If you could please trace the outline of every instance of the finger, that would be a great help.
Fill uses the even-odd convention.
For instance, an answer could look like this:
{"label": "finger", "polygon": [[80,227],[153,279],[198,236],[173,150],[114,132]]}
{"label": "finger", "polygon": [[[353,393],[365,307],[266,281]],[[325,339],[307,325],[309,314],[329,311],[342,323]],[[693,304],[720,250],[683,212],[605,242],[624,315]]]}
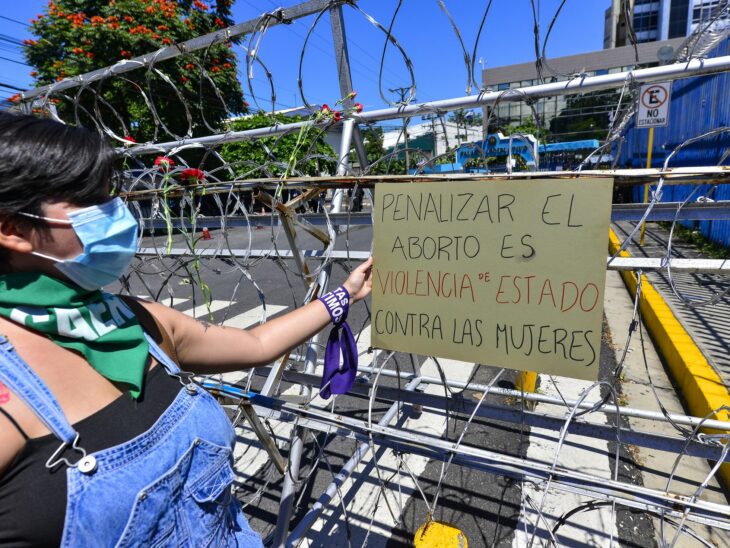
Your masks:
{"label": "finger", "polygon": [[373,263],[373,259],[371,255],[365,262],[358,266],[356,270],[366,273],[369,272],[372,267]]}

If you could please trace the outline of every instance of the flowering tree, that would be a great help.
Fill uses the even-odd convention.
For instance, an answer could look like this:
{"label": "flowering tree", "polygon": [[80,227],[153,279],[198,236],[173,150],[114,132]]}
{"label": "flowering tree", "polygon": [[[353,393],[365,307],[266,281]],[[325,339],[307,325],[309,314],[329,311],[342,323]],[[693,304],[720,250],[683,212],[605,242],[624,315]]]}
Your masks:
{"label": "flowering tree", "polygon": [[[233,0],[217,0],[213,7],[199,0],[57,0],[49,2],[46,11],[30,22],[35,39],[25,41],[25,56],[35,69],[31,74],[38,85],[47,84],[99,68],[232,25],[230,6]],[[90,91],[81,94],[80,104],[91,113],[96,108],[105,124],[120,136],[130,135],[137,143],[149,140],[155,136],[155,117],[143,97],[143,91],[152,103],[159,119],[158,136],[162,124],[173,134],[184,135],[188,128],[188,120],[182,102],[188,103],[194,135],[209,133],[206,124],[216,127],[226,115],[226,108],[233,113],[245,113],[247,108],[236,74],[236,56],[227,44],[219,44],[199,53],[183,55],[171,60],[161,62],[154,67],[169,78],[170,83],[156,72],[141,68],[107,80],[93,88],[104,101],[96,100]],[[56,107],[61,111],[72,113],[73,106],[62,99]],[[115,116],[112,109],[117,112],[125,126]],[[219,97],[212,85],[221,92]],[[82,118],[83,125],[90,125]]]}

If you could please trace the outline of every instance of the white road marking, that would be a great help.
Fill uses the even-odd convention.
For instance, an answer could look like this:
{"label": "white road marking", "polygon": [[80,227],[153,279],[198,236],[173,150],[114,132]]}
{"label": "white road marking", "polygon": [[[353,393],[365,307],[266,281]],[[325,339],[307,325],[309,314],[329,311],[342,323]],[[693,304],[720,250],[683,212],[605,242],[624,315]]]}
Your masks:
{"label": "white road marking", "polygon": [[[261,304],[260,306],[249,310],[225,321],[223,325],[230,327],[234,327],[244,329],[252,326],[258,324],[261,320],[264,308]],[[268,319],[279,312],[288,308],[287,306],[267,304],[266,307],[266,317]]]}
{"label": "white road marking", "polygon": [[[410,453],[402,456],[404,464],[398,471],[399,459],[389,450],[379,451],[377,462],[382,478],[389,479],[388,489],[382,492],[373,461],[373,453],[369,452],[354,472],[341,487],[340,492],[348,503],[347,510],[351,536],[350,545],[361,546],[369,529],[368,547],[384,547],[391,536],[391,532],[410,498],[421,496],[411,476],[419,479],[430,459]],[[348,546],[345,524],[340,501],[337,495],[324,510],[320,519],[314,524],[302,546],[335,548]],[[439,436],[443,434],[446,424],[444,416],[424,410],[419,419],[406,419],[403,427],[424,433]],[[450,380],[466,381],[471,375],[475,364],[440,358],[439,363]],[[434,361],[428,358],[422,365],[421,375],[438,377],[438,370]],[[443,389],[435,385],[427,385],[425,392],[431,394],[443,394]],[[364,349],[370,345],[368,328],[367,344]],[[392,475],[397,469],[399,474]],[[391,510],[397,515],[392,515]]]}
{"label": "white road marking", "polygon": [[[618,540],[615,517],[609,505],[592,511],[575,514],[556,532],[560,546],[609,546],[612,533],[616,547]],[[606,441],[586,437],[568,436],[562,447],[557,465],[611,479],[612,474]],[[543,512],[544,521],[539,522],[532,547],[552,546],[548,529],[552,529],[562,515],[592,499],[551,489],[546,497]],[[527,452],[527,459],[553,464],[559,438],[559,432],[531,427]],[[569,399],[576,399],[593,383],[561,377],[554,377],[554,384],[547,375],[541,375],[541,389],[549,395]],[[539,515],[526,503],[521,513],[512,546],[522,548],[530,544],[533,527]],[[544,490],[540,486],[524,481],[522,487],[523,500],[529,499],[536,508],[542,503]],[[605,413],[592,413],[588,418],[589,422],[607,424]],[[587,399],[594,402],[600,398],[599,390],[595,387]]]}
{"label": "white road marking", "polygon": [[[177,306],[177,305],[190,300],[191,299],[173,297],[172,302],[172,306]],[[144,300],[153,302],[156,300],[148,295],[137,295],[134,297]],[[169,306],[170,304],[170,298],[162,296],[157,302]]]}
{"label": "white road marking", "polygon": [[213,300],[210,304],[210,306],[204,303],[193,308],[182,312],[191,317],[205,319],[209,313],[213,313],[226,307],[230,305],[230,301],[218,300]]}
{"label": "white road marking", "polygon": [[[372,451],[367,454],[350,477],[341,485],[340,492],[346,503],[351,536],[349,544],[340,500],[337,494],[326,507],[319,518],[313,525],[301,545],[308,548],[321,547],[333,548],[362,545],[369,529],[368,547],[384,547],[389,540],[391,531],[410,498],[420,496],[408,469],[416,479],[423,473],[429,460],[417,455],[405,455],[401,457],[405,464],[399,468],[399,459],[389,450],[378,451],[377,464],[383,478],[389,479],[388,488],[382,493],[374,465]],[[234,455],[239,483],[244,484],[248,478],[257,474],[269,461],[268,455],[261,449],[256,436],[245,422],[239,429]],[[445,416],[425,410],[418,419],[405,419],[402,427],[437,436],[442,435],[446,425]],[[465,381],[471,376],[475,364],[440,358],[439,362],[449,379]],[[369,325],[360,332],[357,345],[361,364],[369,361],[370,356],[365,353],[371,344],[370,329]],[[258,307],[227,321],[226,325],[236,324],[242,325],[249,321],[257,322],[261,311]],[[289,439],[293,424],[270,421],[273,430],[278,439]],[[427,359],[420,370],[423,375],[436,377],[440,374],[434,361]],[[311,402],[313,406],[325,408],[333,403],[317,397]],[[427,385],[424,392],[443,395],[443,389],[435,385]],[[299,386],[294,386],[285,391],[282,395],[299,394]],[[323,366],[318,366],[316,373],[321,374]],[[267,313],[275,309],[267,305]],[[334,474],[340,470],[335,466]]]}

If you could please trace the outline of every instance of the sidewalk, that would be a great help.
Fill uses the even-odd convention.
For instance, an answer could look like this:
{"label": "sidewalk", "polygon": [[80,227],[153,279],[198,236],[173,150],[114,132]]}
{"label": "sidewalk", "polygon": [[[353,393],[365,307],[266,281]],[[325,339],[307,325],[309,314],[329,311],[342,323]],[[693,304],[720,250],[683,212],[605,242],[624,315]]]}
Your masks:
{"label": "sidewalk", "polygon": [[[659,292],[720,377],[726,386],[730,386],[730,316],[730,294],[714,305],[695,308],[687,307],[674,293],[666,271],[648,273],[647,278]],[[730,287],[730,279],[722,276],[702,274],[672,274],[672,280],[676,289],[687,298],[706,300]],[[633,244],[627,249],[634,257],[662,257],[666,253],[669,231],[655,223],[648,223],[643,247]],[[672,245],[673,257],[684,258],[701,258],[702,256],[694,246],[682,242],[675,237]],[[629,234],[633,227],[633,223],[623,222],[613,224],[614,231],[621,240]]]}
{"label": "sidewalk", "polygon": [[[684,361],[689,370],[704,358],[709,367],[717,373],[719,389],[706,400],[716,402],[718,393],[721,403],[730,404],[726,389],[730,382],[730,320],[730,299],[726,298],[711,306],[690,309],[673,293],[666,272],[646,273],[646,278],[658,294],[654,298],[671,311],[679,322],[675,327],[679,330],[683,327],[696,346],[670,341],[676,345],[677,356],[660,356],[661,349],[652,344],[647,327],[647,314],[644,314],[644,349],[637,332],[633,337],[625,364],[622,392],[628,406],[659,411],[656,393],[663,406],[670,412],[705,415],[687,405],[688,396],[684,391],[691,383],[686,379],[671,378],[668,370],[673,366],[666,361]],[[706,461],[694,458],[685,458],[680,461],[674,476],[669,483],[675,459],[672,455],[636,449],[632,455],[641,473],[643,484],[648,487],[664,489],[689,495],[693,493],[710,472],[710,464]],[[607,277],[605,312],[612,337],[612,343],[617,352],[622,351],[631,317],[633,299],[619,273],[608,271]],[[715,275],[672,274],[675,287],[685,295],[705,299],[711,297],[713,292],[722,291],[729,282]],[[665,253],[668,231],[653,223],[648,225],[644,246],[632,245],[628,248],[631,255],[639,257],[660,257]],[[677,435],[671,424],[630,418],[631,429],[649,430],[670,435]],[[730,535],[724,531],[694,527],[695,533],[717,546],[730,546]],[[700,498],[722,504],[728,504],[727,495],[714,477]],[[700,256],[696,249],[675,239],[673,243],[673,256],[691,258]],[[632,229],[631,223],[617,223],[612,228],[619,238],[624,238]],[[700,546],[696,542],[684,536],[676,546]],[[664,534],[665,541],[670,542],[675,532],[671,526],[666,526]],[[660,535],[658,520],[654,520],[656,536]],[[702,351],[698,361],[697,350]]]}
{"label": "sidewalk", "polygon": [[[686,412],[669,377],[660,357],[644,326],[644,346],[643,350],[638,331],[634,333],[624,365],[621,393],[626,406],[654,411],[661,410],[652,390],[652,384],[662,404],[669,412],[682,414]],[[670,483],[670,477],[677,455],[631,446],[630,457],[634,462],[641,476],[641,483],[646,487],[688,495],[692,495],[710,472],[710,464],[705,460],[687,457],[681,460],[676,472]],[[608,271],[606,285],[605,314],[611,336],[610,343],[619,359],[623,350],[629,325],[632,318],[633,300],[618,272]],[[669,423],[628,417],[628,426],[633,430],[648,431],[675,437],[678,433]],[[727,532],[694,525],[690,528],[702,538],[717,546],[730,546],[730,536]],[[713,479],[700,497],[702,500],[725,504],[729,503],[717,479]],[[683,548],[703,546],[684,535],[676,545]],[[655,540],[658,546],[661,533],[658,519],[653,519]],[[665,539],[668,544],[676,531],[670,526],[666,526],[664,534]]]}

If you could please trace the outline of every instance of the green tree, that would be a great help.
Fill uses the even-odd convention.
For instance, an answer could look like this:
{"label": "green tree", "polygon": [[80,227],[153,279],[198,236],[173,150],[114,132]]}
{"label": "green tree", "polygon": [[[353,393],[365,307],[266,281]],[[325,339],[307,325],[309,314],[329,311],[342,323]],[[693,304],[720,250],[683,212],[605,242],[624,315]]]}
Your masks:
{"label": "green tree", "polygon": [[536,122],[532,116],[528,116],[521,124],[512,124],[502,129],[502,133],[507,136],[515,134],[533,135],[541,141],[545,140],[549,134],[545,128],[538,128]]}
{"label": "green tree", "polygon": [[[369,167],[368,171],[368,175],[398,174],[406,174],[406,165],[404,149],[404,142],[401,140],[397,147],[397,153],[393,150],[388,151],[384,150],[383,143],[383,128],[379,126],[371,126],[360,130],[363,139],[367,155]],[[409,154],[410,169],[417,169],[420,163],[424,160],[423,156],[414,151]],[[354,162],[356,157],[352,156]]]}
{"label": "green tree", "polygon": [[[32,74],[38,85],[48,84],[100,68],[217,30],[233,24],[230,10],[231,0],[217,0],[213,8],[199,0],[57,0],[49,2],[45,12],[32,21],[31,30],[36,38],[25,42],[25,54],[28,61],[35,69]],[[89,90],[79,96],[80,109],[75,111],[71,101],[56,97],[54,101],[61,117],[73,119],[74,113],[80,113],[82,125],[95,124],[85,112],[93,113],[98,109],[99,117],[108,128],[119,136],[129,135],[137,142],[169,138],[161,124],[156,127],[155,117],[144,99],[142,92],[148,96],[160,120],[172,134],[182,136],[188,132],[189,124],[183,103],[189,106],[193,135],[210,133],[227,115],[226,109],[233,113],[245,113],[247,107],[236,74],[236,56],[227,44],[218,44],[205,50],[158,63],[155,68],[169,78],[169,82],[156,72],[140,68],[106,80],[92,87],[99,99]]]}
{"label": "green tree", "polygon": [[469,110],[460,109],[455,111],[448,117],[448,121],[449,121],[457,125],[457,140],[460,142],[468,139],[468,133],[467,128],[477,126],[481,127],[483,122],[482,112]]}
{"label": "green tree", "polygon": [[[333,149],[324,141],[321,129],[310,126],[304,133],[296,132],[278,137],[265,138],[254,141],[242,141],[223,145],[220,150],[220,154],[226,162],[230,163],[237,176],[278,176],[283,174],[290,159],[294,157],[295,171],[306,175],[317,176],[323,173],[334,174],[337,156]],[[291,117],[277,114],[273,116],[269,113],[259,112],[252,115],[234,120],[230,125],[232,130],[241,131],[279,124],[284,124],[302,121],[302,117]],[[262,171],[257,171],[258,166],[264,166]]]}
{"label": "green tree", "polygon": [[605,139],[610,122],[609,114],[615,107],[619,99],[619,91],[600,91],[578,95],[569,96],[566,100],[566,107],[561,110],[560,114],[551,121],[550,128],[553,135],[558,141],[569,141],[583,139]]}

